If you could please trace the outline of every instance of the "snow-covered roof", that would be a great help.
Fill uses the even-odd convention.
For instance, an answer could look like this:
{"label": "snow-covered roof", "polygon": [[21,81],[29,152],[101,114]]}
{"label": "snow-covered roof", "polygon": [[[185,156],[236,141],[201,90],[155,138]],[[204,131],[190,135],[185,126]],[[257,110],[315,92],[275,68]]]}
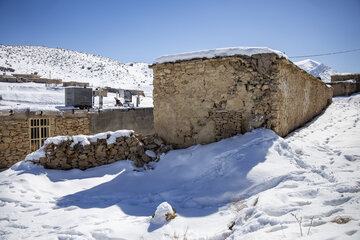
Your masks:
{"label": "snow-covered roof", "polygon": [[171,55],[165,55],[155,59],[154,64],[160,64],[168,62],[173,62],[186,60],[190,60],[200,58],[207,58],[224,57],[238,55],[242,55],[251,56],[255,54],[269,53],[273,53],[277,54],[281,58],[288,58],[283,52],[276,50],[271,49],[267,47],[232,47],[230,48],[221,48],[210,50],[204,50],[192,52],[183,53]]}

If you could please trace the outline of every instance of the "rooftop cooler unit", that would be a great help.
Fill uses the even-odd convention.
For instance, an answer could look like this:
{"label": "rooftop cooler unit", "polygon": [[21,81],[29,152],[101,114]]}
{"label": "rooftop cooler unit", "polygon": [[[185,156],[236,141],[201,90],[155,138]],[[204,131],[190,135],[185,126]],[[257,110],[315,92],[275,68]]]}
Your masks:
{"label": "rooftop cooler unit", "polygon": [[85,88],[72,87],[68,88],[65,88],[65,106],[71,106],[78,107],[82,109],[87,108],[92,108],[92,88]]}

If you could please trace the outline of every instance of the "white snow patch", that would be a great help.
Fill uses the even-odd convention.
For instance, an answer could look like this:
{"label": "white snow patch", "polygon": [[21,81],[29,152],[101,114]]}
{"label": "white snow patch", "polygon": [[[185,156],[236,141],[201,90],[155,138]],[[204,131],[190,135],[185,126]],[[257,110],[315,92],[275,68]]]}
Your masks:
{"label": "white snow patch", "polygon": [[281,58],[288,58],[283,52],[276,50],[271,49],[267,47],[232,47],[230,48],[221,48],[210,50],[205,50],[190,52],[183,53],[171,55],[165,55],[155,59],[154,64],[159,64],[169,62],[174,62],[178,61],[195,59],[200,58],[207,58],[224,57],[238,55],[242,55],[251,56],[255,54],[269,53],[273,53],[277,54]]}
{"label": "white snow patch", "polygon": [[156,153],[155,152],[150,150],[146,150],[145,153],[147,156],[154,158],[156,158]]}
{"label": "white snow patch", "polygon": [[151,223],[155,225],[163,225],[167,223],[166,216],[168,214],[173,215],[173,211],[172,207],[169,203],[165,202],[162,202],[157,208],[155,212],[155,216],[150,220]]}

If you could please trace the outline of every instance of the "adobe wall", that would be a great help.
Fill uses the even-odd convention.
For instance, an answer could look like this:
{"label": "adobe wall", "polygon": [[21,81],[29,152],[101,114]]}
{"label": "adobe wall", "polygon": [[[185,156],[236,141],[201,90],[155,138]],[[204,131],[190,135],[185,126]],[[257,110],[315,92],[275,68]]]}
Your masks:
{"label": "adobe wall", "polygon": [[285,59],[280,59],[276,61],[276,69],[279,71],[274,79],[274,83],[277,87],[276,95],[275,93],[272,104],[276,113],[271,127],[279,136],[285,136],[290,132],[295,129],[302,126],[307,122],[313,119],[317,115],[321,113],[332,101],[332,89],[320,80],[302,70],[292,63]]}
{"label": "adobe wall", "polygon": [[177,147],[186,147],[200,143],[208,143],[249,131],[255,128],[264,127],[272,129],[280,135],[284,136],[294,129],[300,126],[322,111],[331,102],[332,90],[320,81],[285,59],[279,59],[276,54],[267,53],[248,56],[237,56],[208,59],[197,59],[151,65],[154,75],[154,129],[157,134],[169,143]]}
{"label": "adobe wall", "polygon": [[331,82],[345,81],[350,79],[354,79],[355,80],[360,81],[360,74],[344,74],[340,75],[332,75],[331,78]]}
{"label": "adobe wall", "polygon": [[334,83],[329,83],[333,89],[333,96],[348,96],[354,93],[359,92],[360,92],[360,82],[353,83],[345,82],[332,82]]}
{"label": "adobe wall", "polygon": [[249,131],[254,128],[266,125],[272,119],[271,104],[271,95],[275,90],[272,81],[274,73],[269,70],[278,55],[272,54],[263,54],[252,57],[229,57],[210,59],[201,59],[152,65],[154,76],[154,129],[156,133],[170,143],[178,147],[185,147],[200,143],[208,143]]}

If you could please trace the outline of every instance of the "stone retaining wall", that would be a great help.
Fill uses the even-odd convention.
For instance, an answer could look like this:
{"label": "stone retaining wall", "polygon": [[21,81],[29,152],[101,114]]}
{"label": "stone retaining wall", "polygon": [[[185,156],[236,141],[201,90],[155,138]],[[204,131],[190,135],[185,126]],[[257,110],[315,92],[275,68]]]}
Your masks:
{"label": "stone retaining wall", "polygon": [[[157,160],[161,153],[169,151],[172,147],[164,144],[162,139],[153,135],[144,137],[133,134],[133,131],[124,130],[120,130],[115,132],[108,132],[90,136],[79,135],[77,136],[63,136],[51,138],[47,140],[42,148],[27,156],[26,160],[42,165],[47,168],[67,170],[74,168],[85,169],[111,163],[120,160],[132,160],[137,167],[143,167],[146,163]],[[152,154],[147,155],[146,150],[151,150]]]}
{"label": "stone retaining wall", "polygon": [[264,54],[255,54],[250,57],[241,55],[208,59],[196,59],[150,65],[153,70],[154,76],[154,129],[156,133],[170,144],[181,148],[200,143],[209,143],[231,136],[244,133],[258,127],[264,127],[272,129],[280,135],[284,136],[294,129],[310,120],[319,113],[331,102],[332,90],[319,80],[299,68],[289,61],[283,58],[279,58],[276,54],[268,53]]}

